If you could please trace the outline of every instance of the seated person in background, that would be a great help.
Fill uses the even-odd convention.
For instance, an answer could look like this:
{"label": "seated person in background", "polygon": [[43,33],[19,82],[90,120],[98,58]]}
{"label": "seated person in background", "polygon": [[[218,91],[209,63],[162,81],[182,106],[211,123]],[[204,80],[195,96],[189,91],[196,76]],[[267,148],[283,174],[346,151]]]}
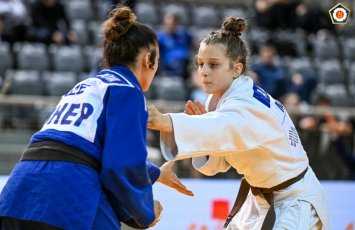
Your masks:
{"label": "seated person in background", "polygon": [[[322,129],[323,125],[325,122],[324,117],[320,116],[311,115],[305,117],[300,120],[298,125],[301,130],[310,131],[315,131],[321,129]],[[320,108],[329,109],[331,105],[331,101],[330,100],[326,95],[320,94],[316,99],[315,106],[317,106]]]}
{"label": "seated person in background", "polygon": [[343,116],[339,115],[336,116],[331,113],[331,108],[332,104],[330,98],[323,94],[319,94],[314,105],[325,111],[320,114],[316,115],[311,115],[301,118],[298,123],[299,128],[302,130],[314,133],[320,132],[319,142],[318,145],[318,151],[320,155],[329,153],[329,148],[331,141],[334,137],[333,133],[336,131],[341,131],[342,134],[350,134],[351,132],[349,120],[347,116]]}
{"label": "seated person in background", "polygon": [[0,41],[4,41],[8,42],[12,44],[17,41],[25,41],[27,37],[27,29],[28,15],[26,7],[21,0],[11,0],[3,1],[5,0],[0,0]]}
{"label": "seated person in background", "polygon": [[296,9],[300,2],[301,1],[295,0],[256,0],[254,4],[256,21],[259,26],[270,30],[283,29],[293,29],[297,26]]}
{"label": "seated person in background", "polygon": [[328,12],[324,11],[320,6],[319,4],[312,4],[311,2],[305,3],[307,2],[300,2],[300,3],[295,9],[297,25],[297,27],[302,29],[307,33],[311,34],[312,33],[316,33],[320,30],[322,29],[326,29],[332,31],[334,31],[335,27],[334,26],[329,18]]}
{"label": "seated person in background", "polygon": [[278,99],[285,94],[286,90],[286,77],[285,72],[283,68],[275,64],[275,59],[277,55],[277,51],[274,44],[273,40],[269,40],[262,44],[259,53],[260,61],[261,62],[253,65],[253,69],[258,77],[258,81],[265,91],[275,98]]}
{"label": "seated person in background", "polygon": [[29,36],[31,40],[48,44],[54,43],[57,44],[69,44],[78,42],[78,37],[76,33],[70,29],[70,22],[66,14],[63,4],[56,0],[38,0],[33,2],[31,6],[32,28],[31,28]]}
{"label": "seated person in background", "polygon": [[308,104],[310,104],[311,99],[311,95],[316,86],[316,75],[310,71],[299,71],[295,73],[294,73],[289,80],[287,88],[288,88],[287,92],[293,92],[300,96],[300,102]]}
{"label": "seated person in background", "polygon": [[345,142],[344,138],[350,135],[352,135],[353,129],[353,127],[351,123],[346,121],[337,121],[335,117],[332,113],[328,112],[325,116],[327,127],[330,133],[333,134],[333,138],[331,138],[332,142],[336,145],[337,149],[337,153],[342,159],[347,166],[350,171],[350,178],[351,180],[355,180],[355,152],[352,151],[350,147]]}
{"label": "seated person in background", "polygon": [[189,62],[190,50],[192,43],[192,38],[188,32],[184,27],[179,26],[179,19],[177,13],[168,12],[164,17],[163,26],[163,30],[158,32],[158,40],[160,49],[161,57],[161,71],[169,75],[178,76],[183,77],[185,80],[188,76],[188,66]]}

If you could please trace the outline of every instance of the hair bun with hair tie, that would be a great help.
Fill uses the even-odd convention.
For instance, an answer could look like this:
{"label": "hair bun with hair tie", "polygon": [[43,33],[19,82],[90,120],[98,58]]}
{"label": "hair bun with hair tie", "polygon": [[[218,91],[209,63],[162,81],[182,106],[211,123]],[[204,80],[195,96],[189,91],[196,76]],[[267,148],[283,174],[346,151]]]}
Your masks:
{"label": "hair bun with hair tie", "polygon": [[133,12],[129,7],[123,7],[112,11],[109,16],[109,19],[105,22],[103,26],[105,39],[106,41],[115,42],[123,35],[125,34],[136,20],[136,16]]}
{"label": "hair bun with hair tie", "polygon": [[237,34],[235,35],[240,36],[242,32],[244,32],[246,28],[246,23],[244,19],[242,18],[237,18],[230,16],[229,16],[225,18],[222,25],[222,31],[226,31],[227,32]]}

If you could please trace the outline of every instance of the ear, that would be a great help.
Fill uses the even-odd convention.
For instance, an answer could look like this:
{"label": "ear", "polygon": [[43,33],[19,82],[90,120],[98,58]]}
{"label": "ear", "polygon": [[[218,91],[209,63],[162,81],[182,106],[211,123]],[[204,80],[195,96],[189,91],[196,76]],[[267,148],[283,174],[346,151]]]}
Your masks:
{"label": "ear", "polygon": [[148,69],[154,69],[154,60],[151,59],[153,58],[152,53],[148,52],[147,52],[144,57],[144,67]]}
{"label": "ear", "polygon": [[237,63],[235,63],[234,66],[234,71],[238,76],[242,73],[243,69],[243,64],[239,62]]}

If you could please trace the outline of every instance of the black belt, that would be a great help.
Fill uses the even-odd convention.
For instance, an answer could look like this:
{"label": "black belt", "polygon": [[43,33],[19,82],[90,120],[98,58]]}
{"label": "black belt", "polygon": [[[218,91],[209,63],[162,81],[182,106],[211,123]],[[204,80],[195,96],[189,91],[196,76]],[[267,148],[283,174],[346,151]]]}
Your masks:
{"label": "black belt", "polygon": [[261,229],[264,230],[272,230],[276,217],[274,206],[274,199],[273,192],[276,191],[287,188],[288,187],[303,178],[306,173],[308,168],[306,168],[302,173],[297,176],[278,185],[271,188],[262,188],[254,187],[249,184],[244,177],[242,178],[238,194],[232,209],[230,212],[224,225],[224,228],[226,228],[232,219],[237,213],[240,209],[244,203],[246,199],[250,189],[251,189],[254,196],[261,195],[263,196],[270,206],[267,213]]}
{"label": "black belt", "polygon": [[76,148],[57,141],[42,141],[30,144],[24,151],[21,157],[20,161],[25,161],[29,160],[34,161],[63,161],[83,164],[90,167],[99,172],[101,168],[99,163],[96,159],[80,150]]}

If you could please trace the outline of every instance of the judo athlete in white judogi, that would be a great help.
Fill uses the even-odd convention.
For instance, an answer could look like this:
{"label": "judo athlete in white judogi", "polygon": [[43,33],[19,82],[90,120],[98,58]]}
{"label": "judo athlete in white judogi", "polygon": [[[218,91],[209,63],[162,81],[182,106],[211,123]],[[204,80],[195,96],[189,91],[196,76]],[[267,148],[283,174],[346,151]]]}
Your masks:
{"label": "judo athlete in white judogi", "polygon": [[245,26],[244,20],[230,17],[225,19],[221,29],[212,33],[201,42],[197,58],[199,80],[203,83],[203,90],[210,94],[209,98],[204,108],[200,103],[189,101],[185,107],[185,113],[169,114],[161,114],[154,106],[150,105],[148,110],[149,114],[148,127],[161,131],[161,150],[166,160],[176,160],[192,158],[193,167],[208,177],[220,172],[225,172],[232,167],[244,176],[239,195],[245,199],[240,198],[236,203],[240,208],[236,215],[232,211],[225,227],[232,230],[241,229],[245,230],[258,229],[297,229],[301,230],[312,229],[328,229],[328,209],[325,194],[311,167],[296,130],[287,112],[282,104],[270,96],[250,78],[246,76],[245,65],[248,52],[244,43],[239,37]]}

